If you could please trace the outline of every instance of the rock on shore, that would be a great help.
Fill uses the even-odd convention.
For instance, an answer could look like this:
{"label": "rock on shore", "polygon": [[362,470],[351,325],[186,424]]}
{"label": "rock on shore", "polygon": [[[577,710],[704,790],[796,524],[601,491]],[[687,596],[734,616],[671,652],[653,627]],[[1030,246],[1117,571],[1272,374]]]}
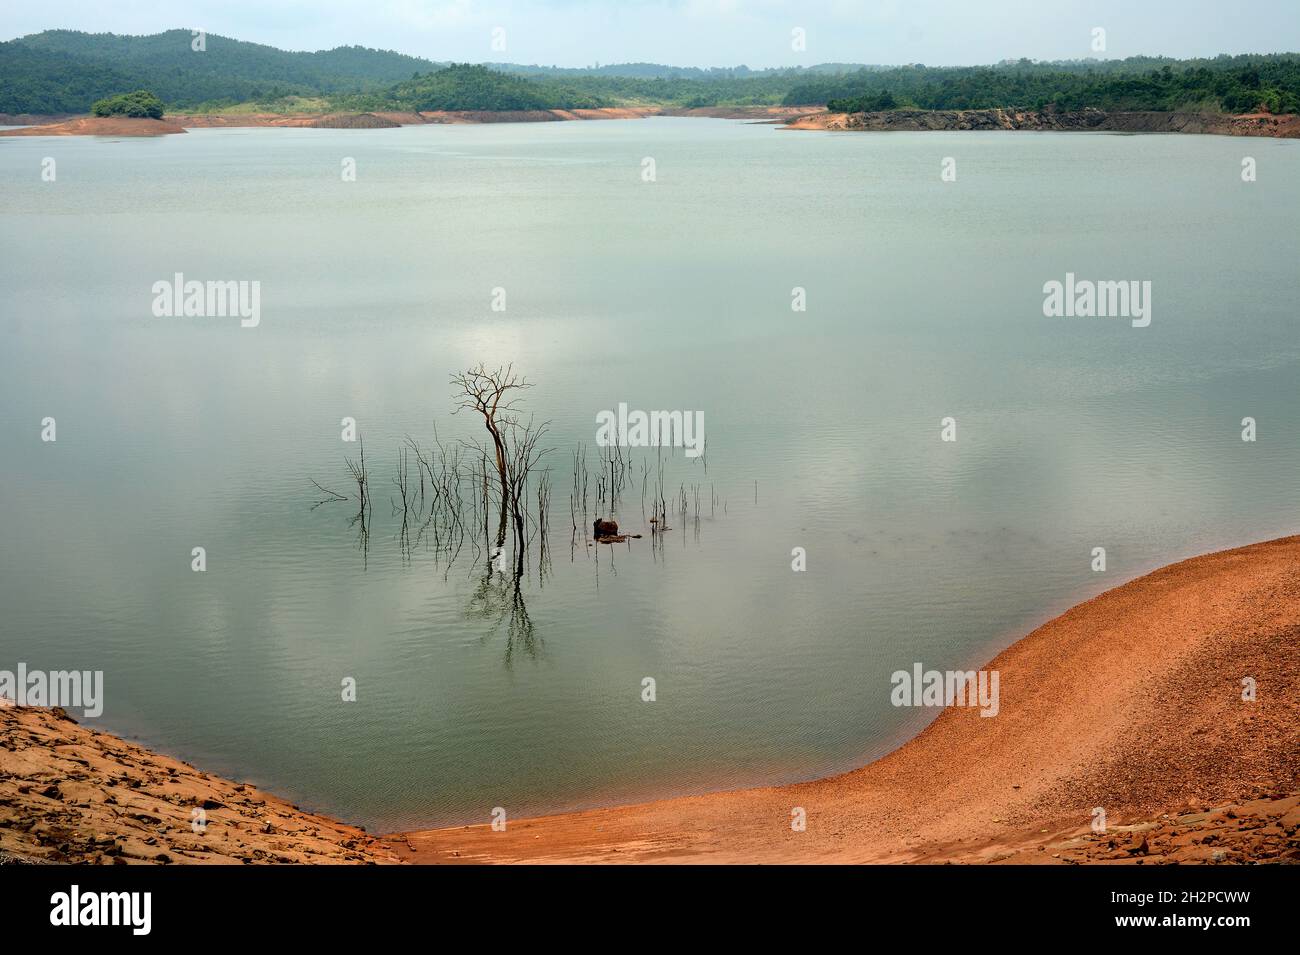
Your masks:
{"label": "rock on shore", "polygon": [[310,124],[312,128],[347,129],[366,129],[399,128],[402,124],[386,117],[370,113],[351,113],[349,114],[333,114],[321,117]]}
{"label": "rock on shore", "polygon": [[[189,864],[194,863],[386,863],[396,861],[392,852],[362,830],[298,808],[249,786],[211,775],[117,737],[80,726],[58,709],[0,705],[0,862]],[[202,811],[203,826],[196,826],[196,810]]]}

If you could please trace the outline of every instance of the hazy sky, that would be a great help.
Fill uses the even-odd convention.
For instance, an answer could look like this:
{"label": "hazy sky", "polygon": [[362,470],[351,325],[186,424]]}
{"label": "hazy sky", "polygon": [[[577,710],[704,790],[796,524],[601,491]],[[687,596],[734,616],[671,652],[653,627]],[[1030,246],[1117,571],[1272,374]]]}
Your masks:
{"label": "hazy sky", "polygon": [[[0,39],[53,28],[140,34],[182,26],[300,51],[355,44],[396,50],[437,60],[501,61],[572,66],[635,61],[706,66],[719,65],[780,66],[829,62],[971,64],[1024,56],[1045,59],[1158,54],[1182,57],[1244,52],[1300,51],[1300,0],[804,0],[349,0],[0,0]],[[1106,53],[1096,55],[1091,46],[1094,27],[1106,29]],[[806,32],[806,51],[792,50],[791,31],[798,26]],[[505,51],[492,49],[493,29],[504,29]]]}

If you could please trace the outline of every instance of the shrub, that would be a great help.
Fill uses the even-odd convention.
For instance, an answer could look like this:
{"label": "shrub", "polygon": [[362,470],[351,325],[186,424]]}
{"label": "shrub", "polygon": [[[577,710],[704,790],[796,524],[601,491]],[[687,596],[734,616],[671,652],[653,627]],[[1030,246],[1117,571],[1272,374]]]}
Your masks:
{"label": "shrub", "polygon": [[92,115],[102,117],[118,115],[136,118],[162,118],[164,110],[162,101],[154,94],[144,89],[105,98],[96,101],[91,108]]}

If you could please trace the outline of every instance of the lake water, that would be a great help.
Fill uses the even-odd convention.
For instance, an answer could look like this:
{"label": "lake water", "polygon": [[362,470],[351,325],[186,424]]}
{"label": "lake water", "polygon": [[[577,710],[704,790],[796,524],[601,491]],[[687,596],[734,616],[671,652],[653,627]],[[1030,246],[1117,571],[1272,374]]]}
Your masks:
{"label": "lake water", "polygon": [[[97,725],[372,828],[431,826],[642,798],[814,777],[858,765],[904,741],[935,714],[889,705],[889,673],[903,667],[977,667],[1028,630],[1080,600],[1180,557],[1299,531],[1300,142],[1212,137],[1005,133],[808,134],[730,120],[664,119],[376,130],[230,129],[142,140],[0,138],[0,509],[0,667],[103,669],[107,706]],[[419,546],[405,559],[389,502],[401,440],[480,434],[453,406],[449,375],[478,363],[513,363],[534,382],[526,407],[552,423],[551,571],[539,581],[535,559],[521,588],[534,638],[513,636],[472,549],[450,566]],[[597,411],[628,407],[703,411],[708,463],[669,456],[665,483],[701,489],[700,519],[674,517],[662,548],[647,537],[612,547],[570,546],[570,450],[594,439]],[[1152,281],[1152,320],[1043,317],[1043,283],[1070,273],[1089,279]],[[260,281],[262,318],[154,318],[152,284],[180,272],[190,279]],[[312,480],[347,491],[340,420],[354,416],[364,437],[375,505],[365,554],[345,503],[320,506]],[[617,512],[626,530],[648,532],[638,486]],[[342,678],[357,679],[357,703],[340,701]],[[1255,157],[1259,181],[1241,181],[1242,157]],[[957,419],[957,442],[939,440],[943,417]],[[807,572],[791,572],[793,547],[807,548]],[[1257,419],[1258,441],[1241,441],[1243,417]],[[206,547],[207,571],[191,571],[193,547]],[[956,158],[957,181],[940,180],[943,157]],[[792,288],[806,289],[807,312],[791,311]],[[57,419],[57,441],[41,442],[44,417]],[[656,702],[641,701],[642,678],[657,680]],[[43,158],[56,160],[57,181],[41,181]],[[491,310],[493,288],[506,289],[506,312]],[[1097,546],[1107,548],[1106,572],[1090,569]]]}

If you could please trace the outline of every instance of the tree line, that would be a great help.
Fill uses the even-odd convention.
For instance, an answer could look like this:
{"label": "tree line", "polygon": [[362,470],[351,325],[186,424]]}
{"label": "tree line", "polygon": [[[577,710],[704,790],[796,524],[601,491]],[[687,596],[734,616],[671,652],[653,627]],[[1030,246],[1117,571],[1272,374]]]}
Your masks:
{"label": "tree line", "polygon": [[1241,113],[1260,109],[1274,113],[1300,113],[1300,54],[1240,56],[1172,63],[1136,72],[1088,67],[1065,70],[1049,65],[1026,63],[997,67],[945,68],[909,67],[880,71],[861,71],[848,76],[827,78],[796,87],[785,98],[786,105],[825,105],[834,112],[858,112],[897,108],[934,109],[1040,108],[1052,105],[1062,109],[1144,110]]}
{"label": "tree line", "polygon": [[271,109],[521,110],[644,105],[686,107],[749,105],[827,106],[835,110],[1021,108],[1041,107],[1242,112],[1260,108],[1276,113],[1300,111],[1300,54],[1241,55],[1189,60],[1145,57],[1044,63],[1024,59],[977,67],[862,67],[841,63],[789,69],[684,69],[648,64],[627,64],[586,69],[437,63],[396,53],[353,46],[312,53],[291,52],[214,35],[203,37],[201,52],[190,30],[139,37],[57,30],[0,43],[0,113],[85,113],[99,99],[133,90],[150,90],[172,111],[209,111],[248,103]]}

